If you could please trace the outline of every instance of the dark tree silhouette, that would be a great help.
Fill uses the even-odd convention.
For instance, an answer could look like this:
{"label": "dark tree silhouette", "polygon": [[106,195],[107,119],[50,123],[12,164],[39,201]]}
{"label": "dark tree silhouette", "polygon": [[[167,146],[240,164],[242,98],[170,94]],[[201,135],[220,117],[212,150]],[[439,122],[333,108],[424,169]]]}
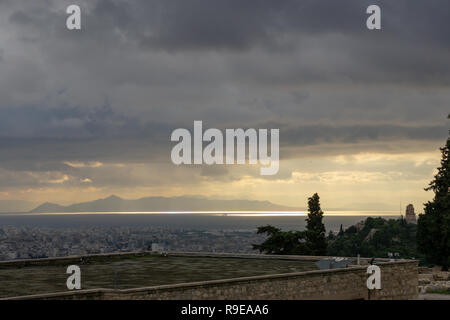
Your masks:
{"label": "dark tree silhouette", "polygon": [[343,227],[342,223],[340,226],[340,229],[338,235],[341,236],[344,234]]}
{"label": "dark tree silhouette", "polygon": [[268,238],[261,244],[254,244],[253,248],[267,254],[284,254],[307,255],[325,255],[327,246],[325,236],[325,228],[322,222],[323,213],[320,208],[319,197],[316,193],[308,201],[309,212],[307,220],[306,231],[290,231],[284,232],[277,228],[270,225],[259,227],[257,233],[260,234],[267,234]]}
{"label": "dark tree silhouette", "polygon": [[268,238],[260,245],[253,245],[253,248],[258,250],[263,253],[270,254],[277,254],[284,255],[282,254],[300,255],[305,254],[304,233],[299,231],[293,231],[283,232],[279,229],[269,225],[265,226],[259,227],[257,233],[260,234],[267,234]]}
{"label": "dark tree silhouette", "polygon": [[320,197],[316,192],[313,196],[308,199],[308,214],[306,230],[306,244],[310,255],[326,255],[327,249],[326,232],[325,227],[322,221],[323,217],[323,212],[320,206]]}
{"label": "dark tree silhouette", "polygon": [[426,257],[427,262],[439,265],[441,265],[443,270],[448,270],[450,263],[450,169],[450,137],[448,136],[445,147],[441,148],[442,155],[441,164],[436,175],[434,176],[434,180],[430,182],[429,187],[424,190],[432,190],[435,195],[432,201],[426,202],[423,215],[419,215],[417,231],[417,243],[419,251],[423,253]]}

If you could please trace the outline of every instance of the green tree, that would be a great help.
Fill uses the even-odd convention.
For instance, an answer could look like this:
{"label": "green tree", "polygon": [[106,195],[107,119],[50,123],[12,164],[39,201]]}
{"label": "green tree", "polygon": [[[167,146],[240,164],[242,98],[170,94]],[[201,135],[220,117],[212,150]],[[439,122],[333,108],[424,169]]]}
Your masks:
{"label": "green tree", "polygon": [[308,199],[309,214],[308,214],[306,230],[304,231],[290,231],[284,232],[277,228],[270,225],[259,227],[257,231],[258,234],[267,234],[268,236],[266,240],[260,244],[253,244],[254,249],[267,254],[285,254],[308,255],[325,255],[327,250],[327,243],[325,235],[326,230],[324,224],[322,223],[323,213],[320,207],[319,197],[316,192],[312,197]]}
{"label": "green tree", "polygon": [[445,146],[441,149],[442,155],[441,164],[436,175],[425,190],[432,190],[435,194],[433,200],[426,203],[424,209],[424,214],[419,215],[417,230],[417,244],[419,251],[425,255],[427,262],[439,265],[441,265],[443,270],[448,270],[450,263],[450,169],[450,137],[448,137]]}
{"label": "green tree", "polygon": [[252,249],[258,250],[262,253],[270,254],[291,255],[302,255],[306,254],[306,247],[304,239],[305,237],[305,233],[300,231],[292,231],[284,232],[277,228],[270,225],[258,227],[257,234],[267,234],[268,238],[261,244],[254,244]]}
{"label": "green tree", "polygon": [[320,197],[316,192],[312,197],[308,198],[308,215],[306,229],[306,245],[308,249],[308,254],[313,255],[326,255],[327,249],[326,232],[325,227],[322,221],[323,217],[323,212],[320,206]]}

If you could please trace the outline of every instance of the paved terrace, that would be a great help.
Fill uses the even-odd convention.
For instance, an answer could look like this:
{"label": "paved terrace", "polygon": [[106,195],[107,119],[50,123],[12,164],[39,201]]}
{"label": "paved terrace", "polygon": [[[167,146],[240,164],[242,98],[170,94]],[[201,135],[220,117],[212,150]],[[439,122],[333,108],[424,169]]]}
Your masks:
{"label": "paved terrace", "polygon": [[304,258],[251,255],[239,255],[192,253],[171,253],[166,256],[149,252],[141,253],[110,254],[48,259],[18,260],[0,262],[0,298],[67,291],[66,284],[67,277],[66,270],[67,266],[71,264],[79,265],[81,269],[82,289],[95,289],[99,288],[114,289],[124,289],[223,279],[238,278],[252,276],[308,271],[318,269],[315,265],[316,258]]}
{"label": "paved terrace", "polygon": [[[323,257],[297,256],[218,254],[169,252],[166,256],[153,252],[137,252],[133,253],[95,255],[48,259],[22,260],[0,262],[0,299],[152,299],[341,299],[417,299],[418,277],[417,260],[400,260],[392,262],[386,259],[378,259],[374,262],[382,269],[382,289],[369,292],[366,287],[368,259],[361,259],[361,265],[352,265],[346,268],[323,270],[318,270],[314,263]],[[65,285],[67,277],[66,268],[73,263],[81,267],[82,290],[68,291]]]}

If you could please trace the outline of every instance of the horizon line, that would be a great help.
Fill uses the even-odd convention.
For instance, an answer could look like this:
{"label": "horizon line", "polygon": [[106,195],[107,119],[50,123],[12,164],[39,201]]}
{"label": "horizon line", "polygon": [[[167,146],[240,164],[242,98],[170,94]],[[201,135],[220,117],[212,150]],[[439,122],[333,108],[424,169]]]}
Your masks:
{"label": "horizon line", "polygon": [[[291,216],[307,216],[308,211],[300,210],[288,211],[290,210],[244,210],[193,210],[191,211],[97,211],[75,212],[32,212],[0,213],[0,215],[50,215],[108,215],[123,214],[142,215],[149,214],[162,215],[166,214],[169,215],[196,214],[203,215],[238,216],[256,217],[273,216],[273,217],[282,216],[286,217]],[[404,216],[397,211],[393,210],[332,210],[324,212],[324,216]]]}

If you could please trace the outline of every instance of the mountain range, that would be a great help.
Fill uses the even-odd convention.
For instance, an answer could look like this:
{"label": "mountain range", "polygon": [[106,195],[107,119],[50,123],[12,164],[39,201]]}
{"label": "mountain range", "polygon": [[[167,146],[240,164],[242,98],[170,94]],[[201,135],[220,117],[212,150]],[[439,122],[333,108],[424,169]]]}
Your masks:
{"label": "mountain range", "polygon": [[42,204],[30,211],[32,213],[57,213],[80,212],[141,212],[164,211],[259,211],[277,211],[302,210],[298,208],[274,204],[268,201],[246,200],[218,200],[195,197],[179,196],[181,197],[148,197],[132,200],[124,199],[114,195],[105,198],[87,202],[78,203],[66,206],[47,202]]}

